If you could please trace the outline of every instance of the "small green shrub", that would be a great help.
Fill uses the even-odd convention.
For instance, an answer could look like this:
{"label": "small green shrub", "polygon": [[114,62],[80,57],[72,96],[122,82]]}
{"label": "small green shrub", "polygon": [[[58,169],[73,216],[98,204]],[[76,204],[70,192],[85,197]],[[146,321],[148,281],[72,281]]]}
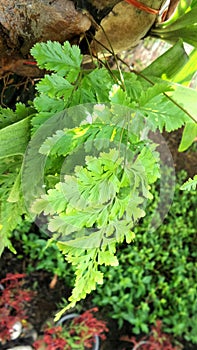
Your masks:
{"label": "small green shrub", "polygon": [[72,287],[74,283],[73,278],[73,270],[70,264],[66,262],[63,255],[61,254],[56,245],[55,242],[52,243],[47,246],[47,240],[48,236],[43,232],[35,233],[33,228],[25,222],[17,228],[14,233],[15,239],[20,242],[21,246],[21,251],[17,253],[17,258],[22,259],[25,257],[25,261],[30,261],[26,267],[26,272],[30,272],[41,269],[56,275],[61,278],[65,280],[67,286]]}
{"label": "small green shrub", "polygon": [[[109,315],[113,318],[117,319],[120,327],[122,327],[124,321],[128,321],[132,326],[132,332],[136,334],[143,332],[148,332],[149,326],[154,323],[158,318],[162,320],[164,331],[184,338],[195,343],[197,342],[197,287],[196,272],[197,242],[196,237],[197,217],[195,211],[197,200],[195,191],[183,192],[179,190],[180,185],[177,183],[174,200],[169,213],[160,227],[154,232],[149,231],[149,224],[154,208],[154,203],[149,208],[149,213],[143,220],[140,225],[135,228],[136,237],[134,242],[127,246],[121,246],[118,252],[119,266],[111,268],[103,267],[102,268],[106,278],[103,286],[98,286],[93,299],[94,304],[107,310]],[[183,176],[180,177],[179,182],[183,181]]]}

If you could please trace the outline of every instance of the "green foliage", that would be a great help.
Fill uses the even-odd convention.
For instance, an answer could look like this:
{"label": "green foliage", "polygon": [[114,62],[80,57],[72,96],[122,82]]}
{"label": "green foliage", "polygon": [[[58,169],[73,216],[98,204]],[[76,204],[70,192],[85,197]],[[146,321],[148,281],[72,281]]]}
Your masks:
{"label": "green foliage", "polygon": [[18,155],[22,155],[24,154],[30,139],[30,117],[28,117],[18,122],[4,128],[0,130],[0,159],[12,156]]}
{"label": "green foliage", "polygon": [[16,226],[21,220],[21,215],[25,213],[26,211],[23,204],[23,199],[21,194],[20,185],[20,171],[22,162],[21,157],[15,157],[4,158],[1,162],[0,169],[0,223],[0,256],[6,246],[10,248],[14,253],[14,249],[11,244],[9,238],[12,232]]}
{"label": "green foliage", "polygon": [[166,41],[175,42],[181,38],[186,42],[192,46],[197,47],[197,30],[196,26],[197,22],[196,23],[197,13],[197,5],[196,0],[191,1],[187,1],[181,0],[177,9],[173,15],[168,21],[161,23],[154,29],[152,29],[151,34],[154,36],[159,37]]}
{"label": "green foliage", "polygon": [[27,273],[37,270],[44,270],[49,272],[65,280],[66,285],[71,287],[74,283],[73,278],[73,271],[72,266],[66,262],[63,256],[59,250],[54,242],[47,245],[47,240],[48,236],[44,232],[40,231],[36,233],[32,232],[35,230],[29,223],[29,226],[26,221],[17,226],[17,229],[13,232],[14,240],[20,242],[20,251],[17,252],[17,258],[21,259],[25,259],[28,263],[26,267]]}
{"label": "green foliage", "polygon": [[0,207],[0,256],[6,246],[10,248],[14,253],[14,249],[9,240],[10,235],[17,225],[21,220],[21,216],[26,213],[26,209],[24,203],[21,188],[21,175],[22,157],[30,139],[30,117],[26,117],[26,118],[0,130],[0,156],[1,160],[0,173],[1,194]]}
{"label": "green foliage", "polygon": [[26,150],[30,137],[30,122],[31,116],[34,111],[33,107],[27,107],[21,103],[17,103],[15,111],[10,110],[9,108],[5,109],[1,108],[0,111],[0,157],[1,161],[0,170],[0,186],[1,184],[0,193],[0,256],[2,253],[5,247],[9,247],[14,253],[15,251],[11,244],[9,238],[17,225],[21,220],[21,216],[26,213],[26,208],[25,208],[21,191],[21,174],[22,158]]}
{"label": "green foliage", "polygon": [[17,122],[23,119],[32,114],[33,114],[34,110],[32,107],[27,107],[23,104],[21,103],[17,103],[16,106],[15,111],[14,111],[9,108],[4,108],[0,107],[0,130]]}
{"label": "green foliage", "polygon": [[191,122],[187,122],[189,123],[186,123],[183,133],[181,142],[178,150],[181,152],[186,151],[192,144],[196,139],[197,137],[197,123]]}
{"label": "green foliage", "polygon": [[182,41],[183,40],[179,40],[178,42],[167,51],[163,54],[156,60],[143,70],[143,73],[147,76],[157,77],[165,79],[172,81],[174,81],[174,77],[182,71],[188,64],[188,56],[185,51]]}
{"label": "green foliage", "polygon": [[[117,219],[121,221],[124,227],[128,226],[128,231],[124,232],[126,237],[135,220],[144,215],[139,205],[143,202],[143,196],[150,199],[150,194],[148,188],[146,170],[143,165],[143,158],[144,152],[139,155],[133,163],[121,158],[118,151],[113,149],[106,153],[100,153],[99,158],[88,156],[85,158],[86,166],[75,166],[75,176],[65,175],[64,182],[58,183],[54,189],[50,189],[46,195],[34,202],[33,209],[37,215],[41,213],[55,215],[50,219],[49,226],[50,230],[61,234],[62,239],[68,237],[67,241],[75,239],[75,245],[83,239],[83,234],[81,231],[83,228],[98,227],[99,230],[104,230],[107,237],[113,236],[117,230],[116,225]],[[149,167],[148,171],[151,183],[152,181],[151,174],[158,170],[154,163],[148,162]],[[80,233],[79,238],[77,232],[75,237],[68,238],[70,234],[73,234],[78,230]],[[100,236],[97,231],[96,235],[98,240],[97,246],[100,246]],[[117,232],[116,240],[121,241],[122,239]],[[150,163],[154,167],[150,170]],[[139,196],[139,192],[142,192],[142,196]],[[151,151],[149,155],[152,159]],[[110,233],[106,234],[109,229]],[[127,212],[131,209],[131,213]],[[145,155],[148,156],[146,151]]]}
{"label": "green foliage", "polygon": [[[134,242],[127,246],[124,245],[119,247],[117,257],[119,261],[119,265],[115,267],[111,268],[102,267],[101,271],[105,276],[105,280],[102,287],[98,286],[93,298],[95,304],[105,309],[109,316],[117,319],[120,327],[122,327],[124,321],[128,321],[132,326],[131,331],[137,334],[141,332],[147,332],[150,325],[154,323],[158,319],[162,320],[164,331],[180,336],[195,343],[197,342],[196,331],[197,299],[196,268],[197,247],[196,236],[197,219],[195,213],[196,204],[197,204],[195,191],[181,193],[179,189],[181,183],[185,177],[181,176],[176,187],[174,201],[168,215],[164,221],[163,225],[151,234],[149,226],[154,210],[154,203],[151,204],[147,210],[147,215],[134,230],[136,236]],[[153,197],[157,197],[156,192]]]}
{"label": "green foliage", "polygon": [[180,188],[181,190],[185,190],[189,191],[191,190],[195,190],[197,186],[197,175],[195,175],[193,179],[189,178],[189,180],[184,183]]}
{"label": "green foliage", "polygon": [[[197,91],[191,88],[187,88],[197,70],[196,49],[191,52],[189,56],[186,53],[183,45],[181,40],[180,40],[172,47],[146,68],[143,72],[143,77],[148,79],[148,81],[154,85],[154,83],[163,84],[166,79],[168,82],[168,86],[172,88],[167,95],[174,104],[178,104],[179,108],[185,113],[196,123],[197,121],[197,114],[195,98]],[[178,64],[176,57],[180,58]],[[192,120],[188,120],[188,122]]]}
{"label": "green foliage", "polygon": [[[108,102],[110,99],[112,103],[128,106],[140,111],[144,117],[148,117],[154,120],[153,127],[161,129],[167,125],[167,130],[172,131],[182,126],[184,122],[190,120],[184,112],[182,112],[181,106],[177,106],[177,103],[182,103],[186,98],[179,98],[178,93],[182,91],[180,86],[175,86],[159,81],[159,84],[155,84],[153,78],[153,83],[149,83],[132,73],[123,73],[124,83],[126,91],[122,90],[120,77],[114,71],[114,75],[110,75],[106,68],[96,69],[91,72],[86,72],[80,69],[80,64],[77,66],[74,62],[72,70],[75,69],[75,74],[68,77],[70,66],[64,60],[64,70],[62,74],[62,61],[60,60],[61,68],[56,63],[56,55],[60,57],[65,54],[65,47],[57,43],[48,42],[47,44],[42,43],[35,45],[32,51],[40,66],[50,69],[52,62],[50,66],[45,66],[43,62],[48,62],[48,51],[50,51],[50,60],[52,60],[52,54],[51,45],[54,45],[54,69],[57,73],[51,75],[47,75],[38,83],[37,88],[40,94],[34,101],[34,105],[38,112],[32,122],[35,130],[56,112],[63,110],[67,107],[83,103],[93,103]],[[160,73],[166,72],[166,65],[160,61],[153,63],[151,70],[145,71],[145,75],[151,76],[155,76],[155,66],[161,65]],[[176,45],[174,50],[171,50],[170,58],[166,62],[172,61],[171,57],[179,55],[181,51],[184,58],[186,56],[181,42]],[[176,105],[171,101],[163,93],[170,91],[173,98],[173,89],[176,89]],[[179,60],[182,63],[177,67],[172,62],[174,75],[186,63],[187,59]],[[67,53],[70,61],[72,56],[70,52],[73,52],[71,47]],[[186,105],[186,109],[191,107],[191,98]],[[185,96],[189,93],[189,89],[184,92]],[[169,62],[167,70],[171,69]],[[146,99],[140,97],[145,94]],[[175,115],[174,120],[169,120]],[[196,99],[196,93],[192,98]],[[163,115],[163,122],[160,121]],[[118,82],[121,86],[116,86]],[[192,108],[191,113],[194,114]],[[66,44],[67,49],[69,44]],[[151,111],[153,115],[151,118]]]}
{"label": "green foliage", "polygon": [[[147,200],[151,199],[150,186],[160,177],[159,160],[155,145],[147,136],[149,130],[171,131],[181,127],[192,120],[196,121],[196,91],[171,82],[172,77],[189,61],[180,41],[173,50],[181,52],[182,57],[177,68],[173,66],[169,81],[160,79],[166,71],[166,66],[162,62],[162,68],[157,75],[150,73],[154,71],[154,63],[148,73],[121,73],[104,68],[86,71],[81,67],[82,57],[78,46],[72,46],[67,42],[62,45],[60,43],[48,41],[47,43],[37,43],[31,51],[39,66],[53,72],[44,76],[37,85],[37,95],[33,103],[33,109],[25,109],[23,105],[18,105],[15,112],[6,109],[1,111],[2,128],[0,132],[0,156],[3,160],[0,180],[2,184],[1,195],[0,254],[5,246],[10,246],[9,240],[11,233],[26,212],[26,204],[30,212],[47,216],[49,230],[54,233],[53,239],[58,241],[58,247],[75,269],[76,280],[69,304],[62,312],[75,305],[77,301],[84,297],[104,281],[100,265],[117,265],[116,248],[117,243],[122,243],[124,238],[128,244],[134,239],[133,227],[135,222],[144,216]],[[85,119],[83,115],[84,111],[80,104],[91,104],[86,109]],[[22,188],[24,196],[28,198],[28,203],[23,203]],[[172,57],[173,49],[165,55]],[[5,122],[7,115],[9,120],[9,126]],[[159,61],[155,61],[155,65],[159,66]],[[167,68],[171,68],[168,60]],[[43,194],[46,186],[47,193]],[[28,150],[25,156],[27,145]]]}
{"label": "green foliage", "polygon": [[[148,190],[148,179],[150,183],[156,179],[154,174],[157,170],[156,159],[150,151],[150,161],[148,161],[148,154],[143,150],[136,158],[133,163],[133,159],[125,159],[120,157],[119,151],[112,149],[107,153],[100,153],[98,158],[89,156],[86,157],[86,166],[75,166],[75,176],[66,175],[63,182],[57,184],[54,189],[50,189],[47,194],[42,196],[42,198],[35,201],[33,205],[33,210],[37,215],[43,212],[46,215],[50,214],[48,229],[56,234],[58,240],[63,241],[57,245],[66,256],[67,260],[76,266],[76,278],[75,287],[70,298],[71,303],[66,309],[74,306],[77,301],[85,297],[87,293],[96,288],[96,283],[102,283],[103,279],[102,275],[98,270],[99,265],[106,264],[117,265],[115,254],[115,242],[121,243],[125,237],[128,244],[133,237],[132,228],[137,219],[145,215],[145,213],[141,206],[145,198],[150,198],[150,194]],[[146,156],[147,162],[143,165],[143,156]],[[139,192],[142,193],[140,197]]]}
{"label": "green foliage", "polygon": [[[194,76],[197,70],[197,49],[193,49],[189,55],[189,59],[187,63],[178,71],[173,78],[174,83],[175,82],[180,83],[185,86],[190,86],[192,79]],[[179,58],[180,60],[180,57]]]}
{"label": "green foliage", "polygon": [[79,73],[82,60],[82,56],[78,47],[74,45],[71,47],[69,43],[70,42],[66,42],[62,45],[58,42],[47,41],[47,45],[44,43],[37,43],[31,50],[31,54],[34,56],[38,63],[40,68],[43,68],[48,70],[57,72],[61,76],[66,76],[68,81],[71,82],[75,81]]}

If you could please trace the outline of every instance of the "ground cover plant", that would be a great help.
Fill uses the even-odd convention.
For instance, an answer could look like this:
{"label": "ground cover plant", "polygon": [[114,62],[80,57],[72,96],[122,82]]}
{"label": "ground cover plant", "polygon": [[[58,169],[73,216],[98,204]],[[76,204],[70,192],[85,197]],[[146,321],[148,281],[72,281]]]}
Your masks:
{"label": "ground cover plant", "polygon": [[50,273],[54,276],[54,284],[58,277],[59,278],[63,279],[68,286],[73,286],[73,270],[71,265],[67,264],[63,256],[55,244],[51,245],[46,248],[46,242],[48,238],[48,235],[42,231],[38,229],[35,225],[27,224],[25,222],[17,226],[13,233],[15,243],[17,246],[17,258],[26,261],[26,273],[30,273],[34,271],[44,270]]}
{"label": "ground cover plant", "polygon": [[[1,200],[0,253],[7,246],[14,252],[11,242],[13,231],[22,220],[35,221],[41,228],[45,227],[47,235],[51,238],[49,244],[55,244],[74,268],[76,277],[75,285],[69,300],[69,304],[58,314],[57,318],[102,283],[104,277],[101,265],[117,266],[124,257],[119,255],[118,245],[125,241],[128,245],[135,237],[134,225],[146,214],[146,203],[153,198],[154,183],[160,178],[164,178],[158,147],[151,134],[164,129],[168,132],[185,127],[179,151],[185,151],[193,142],[197,136],[196,117],[196,90],[188,88],[196,66],[196,49],[187,55],[181,39],[177,40],[174,45],[164,54],[142,72],[121,72],[117,60],[117,71],[110,70],[106,62],[99,62],[94,70],[85,70],[82,64],[82,55],[78,47],[67,42],[63,44],[56,42],[38,43],[32,48],[31,52],[39,67],[46,70],[46,75],[36,84],[37,94],[35,98],[28,106],[18,103],[15,110],[2,108],[0,116],[0,157],[2,161],[0,166]],[[181,325],[172,328],[175,334],[185,334],[195,341],[195,336]],[[191,5],[187,10],[190,14],[182,19],[187,26],[190,19],[194,20],[195,11]],[[181,188],[190,190],[196,186],[196,176]],[[135,330],[147,330],[146,324],[139,317]],[[146,237],[145,246],[140,247],[142,253],[151,241],[152,236]],[[147,305],[145,302],[143,313],[144,317],[147,313]],[[171,203],[170,191],[166,197],[170,198],[167,208]],[[151,281],[148,275],[145,281],[149,285]],[[189,297],[194,298],[192,289]],[[192,45],[196,46],[196,41],[192,40]],[[163,304],[168,302],[163,298]]]}
{"label": "ground cover plant", "polygon": [[[134,230],[135,234],[134,242],[127,246],[122,246],[118,251],[119,266],[111,268],[103,267],[102,270],[105,276],[105,280],[104,285],[98,287],[93,299],[94,303],[108,312],[111,317],[116,319],[121,328],[125,320],[131,324],[131,332],[138,334],[142,332],[148,333],[150,325],[155,323],[158,318],[162,320],[164,332],[172,333],[176,337],[182,337],[195,343],[197,341],[196,334],[197,296],[196,292],[197,288],[196,281],[196,250],[197,245],[196,236],[196,232],[197,220],[195,212],[196,204],[196,191],[186,192],[180,191],[180,183],[184,181],[184,173],[179,173],[179,182],[177,184],[173,203],[169,212],[162,225],[154,232],[152,232],[150,223],[154,214],[154,203],[149,206],[148,214]],[[155,192],[154,198],[159,198]]]}

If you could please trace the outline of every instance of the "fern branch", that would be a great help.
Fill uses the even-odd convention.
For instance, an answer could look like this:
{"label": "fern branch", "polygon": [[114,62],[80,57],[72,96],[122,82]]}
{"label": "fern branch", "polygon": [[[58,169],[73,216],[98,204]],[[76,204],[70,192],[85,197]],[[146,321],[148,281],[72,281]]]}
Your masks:
{"label": "fern branch", "polygon": [[[142,73],[137,71],[133,69],[131,69],[130,65],[124,61],[124,60],[119,57],[118,56],[118,60],[125,65],[126,65],[130,72],[135,74],[145,80],[154,87],[155,83],[143,74]],[[176,101],[166,93],[164,91],[162,94],[175,105],[183,112],[192,120],[196,123],[197,122],[195,118],[183,107]],[[117,61],[117,54],[116,56],[114,52],[112,47],[112,50],[111,50],[104,45],[99,42],[94,38],[94,40],[98,43],[113,56],[114,56],[116,63]],[[118,64],[117,68],[119,66]]]}
{"label": "fern branch", "polygon": [[[176,101],[165,92],[162,92],[163,95],[167,98],[183,112],[191,119],[196,123],[197,122],[195,118],[183,107]],[[153,86],[155,85],[155,83],[144,75],[144,74],[141,73],[136,71],[137,70],[132,69],[127,65],[129,67],[130,71],[131,72],[139,76],[145,80]]]}

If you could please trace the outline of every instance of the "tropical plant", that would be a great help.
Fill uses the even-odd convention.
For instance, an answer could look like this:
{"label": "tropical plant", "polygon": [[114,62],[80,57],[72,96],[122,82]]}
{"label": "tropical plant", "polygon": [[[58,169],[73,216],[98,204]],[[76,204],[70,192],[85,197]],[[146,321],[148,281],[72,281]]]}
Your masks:
{"label": "tropical plant", "polygon": [[[194,127],[197,119],[196,112],[197,90],[187,88],[188,76],[192,76],[197,63],[193,61],[194,52],[187,56],[181,39],[161,57],[140,73],[133,71],[127,73],[110,70],[104,61],[103,66],[90,71],[83,68],[82,57],[79,48],[66,42],[62,45],[57,42],[37,43],[31,51],[39,67],[48,71],[37,85],[37,95],[28,108],[19,103],[14,112],[9,109],[1,109],[0,120],[0,157],[2,161],[0,168],[1,200],[0,253],[6,245],[14,252],[10,239],[12,233],[22,218],[37,220],[38,225],[47,227],[46,231],[51,237],[52,245],[57,240],[57,246],[69,262],[74,266],[76,279],[70,302],[61,312],[58,317],[103,282],[103,274],[100,269],[101,265],[117,266],[116,247],[125,240],[129,244],[134,238],[133,226],[145,215],[145,207],[148,200],[152,198],[151,189],[154,182],[161,176],[159,155],[156,144],[149,135],[149,131],[171,131],[182,127],[189,128]],[[190,66],[191,59],[194,65]]]}

